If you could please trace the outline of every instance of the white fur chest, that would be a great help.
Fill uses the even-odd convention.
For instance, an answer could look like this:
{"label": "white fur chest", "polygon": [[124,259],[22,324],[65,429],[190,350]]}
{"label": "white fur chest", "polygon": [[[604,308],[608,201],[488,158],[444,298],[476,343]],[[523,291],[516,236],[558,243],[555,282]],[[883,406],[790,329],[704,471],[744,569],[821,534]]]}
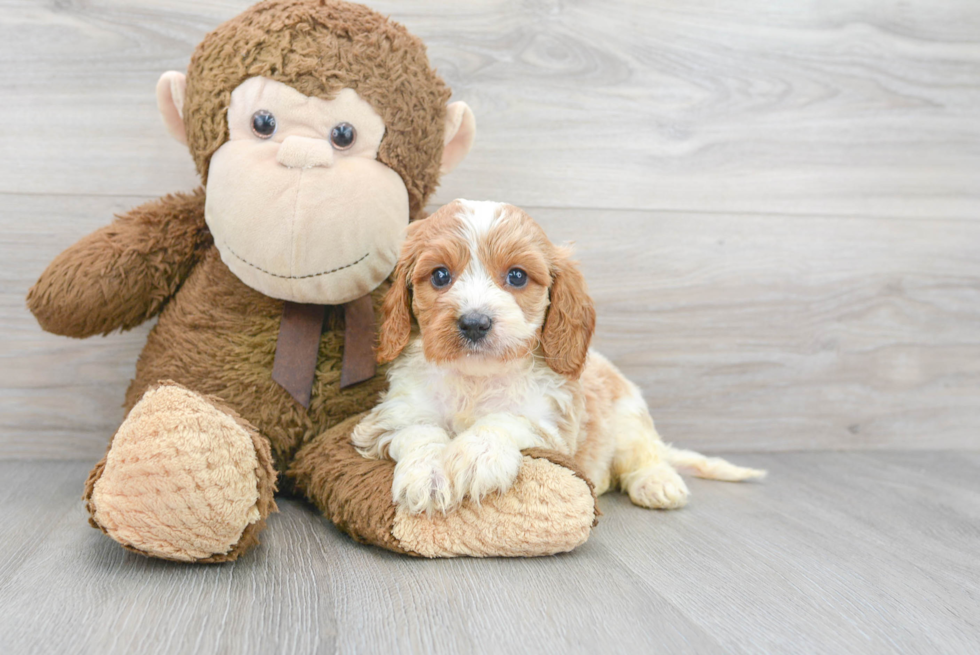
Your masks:
{"label": "white fur chest", "polygon": [[493,369],[463,372],[455,368],[435,365],[426,361],[418,344],[412,344],[406,354],[391,371],[391,387],[388,396],[396,395],[405,398],[417,409],[431,416],[434,421],[453,436],[470,428],[476,420],[491,414],[509,414],[525,418],[538,427],[552,440],[558,439],[559,418],[566,414],[572,401],[572,392],[567,386],[569,381],[542,363],[530,359],[503,365],[494,362]]}

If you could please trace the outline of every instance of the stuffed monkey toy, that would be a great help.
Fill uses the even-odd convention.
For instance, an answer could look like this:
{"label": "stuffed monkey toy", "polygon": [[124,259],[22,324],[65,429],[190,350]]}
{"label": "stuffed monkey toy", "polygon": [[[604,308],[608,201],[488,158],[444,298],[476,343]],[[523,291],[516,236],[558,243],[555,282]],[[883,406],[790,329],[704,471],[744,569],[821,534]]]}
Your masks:
{"label": "stuffed monkey toy", "polygon": [[190,149],[203,185],[196,191],[165,196],[128,212],[58,255],[28,294],[28,306],[46,331],[78,338],[124,330],[157,316],[125,398],[127,416],[88,479],[83,493],[92,524],[127,549],[153,557],[190,562],[232,561],[257,543],[278,490],[304,496],[353,539],[403,553],[432,557],[540,555],[570,550],[587,539],[597,511],[591,485],[566,457],[548,451],[527,451],[518,481],[508,492],[444,515],[411,515],[391,502],[393,463],[363,459],[349,443],[350,432],[386,386],[385,369],[374,365],[375,317],[409,220],[424,220],[423,210],[442,173],[450,171],[468,152],[476,129],[473,114],[461,101],[446,105],[451,93],[429,64],[423,44],[400,25],[364,7],[333,0],[267,0],[210,32],[194,52],[187,73],[166,72],[157,86],[158,103],[168,132]]}

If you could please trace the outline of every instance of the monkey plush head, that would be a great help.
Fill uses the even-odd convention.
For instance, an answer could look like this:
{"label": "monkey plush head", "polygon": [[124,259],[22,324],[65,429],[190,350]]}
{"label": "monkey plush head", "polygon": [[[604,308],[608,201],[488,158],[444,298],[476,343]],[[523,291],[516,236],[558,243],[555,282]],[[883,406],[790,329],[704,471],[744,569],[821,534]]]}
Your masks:
{"label": "monkey plush head", "polygon": [[440,176],[454,167],[469,151],[475,132],[475,120],[464,102],[447,103],[451,92],[430,66],[423,43],[398,24],[363,6],[332,0],[266,0],[212,31],[195,50],[187,73],[165,72],[157,86],[158,104],[169,132],[189,147],[206,190],[205,218],[223,261],[245,284],[269,296],[300,303],[339,304],[361,297],[376,288],[394,269],[405,225],[419,217]]}

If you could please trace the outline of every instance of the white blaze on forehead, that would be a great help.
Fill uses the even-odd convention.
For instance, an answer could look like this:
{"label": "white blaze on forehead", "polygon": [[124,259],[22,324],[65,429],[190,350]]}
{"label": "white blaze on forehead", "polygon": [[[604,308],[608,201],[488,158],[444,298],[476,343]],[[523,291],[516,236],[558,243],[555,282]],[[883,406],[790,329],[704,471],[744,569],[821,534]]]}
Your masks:
{"label": "white blaze on forehead", "polygon": [[474,201],[459,199],[460,204],[464,210],[457,216],[460,220],[462,232],[470,248],[471,260],[478,259],[477,253],[479,244],[493,226],[503,215],[506,204],[492,201]]}
{"label": "white blaze on forehead", "polygon": [[470,252],[470,256],[466,269],[460,275],[452,291],[460,315],[473,311],[480,311],[492,314],[500,311],[507,300],[513,300],[494,283],[479,256],[480,244],[501,216],[505,204],[492,201],[474,201],[459,199],[462,210],[458,215],[460,235],[466,243]]}
{"label": "white blaze on forehead", "polygon": [[480,312],[491,316],[494,326],[489,340],[501,348],[509,348],[525,342],[533,336],[537,326],[529,322],[512,294],[502,288],[495,278],[498,272],[488,271],[480,256],[480,247],[493,227],[507,217],[508,204],[490,201],[472,201],[459,199],[462,210],[457,216],[460,222],[460,235],[465,241],[470,251],[470,257],[465,270],[461,273],[449,293],[459,316],[472,312]]}
{"label": "white blaze on forehead", "polygon": [[503,310],[508,304],[513,303],[513,299],[495,284],[480,261],[471,259],[465,270],[460,276],[449,292],[457,308],[457,313],[461,316],[471,312],[479,312],[488,314],[493,318]]}

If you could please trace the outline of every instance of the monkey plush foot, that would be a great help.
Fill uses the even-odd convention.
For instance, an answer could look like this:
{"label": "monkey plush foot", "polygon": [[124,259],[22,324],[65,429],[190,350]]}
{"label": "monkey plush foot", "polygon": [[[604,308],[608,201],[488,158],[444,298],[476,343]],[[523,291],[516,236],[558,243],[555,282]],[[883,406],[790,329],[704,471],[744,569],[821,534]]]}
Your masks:
{"label": "monkey plush foot", "polygon": [[458,556],[489,557],[522,557],[554,554],[569,551],[586,541],[596,519],[596,502],[591,484],[572,468],[571,461],[551,451],[532,449],[525,452],[517,479],[507,492],[485,495],[480,502],[466,500],[455,511],[430,517],[411,513],[401,508],[396,512],[391,532],[407,550],[426,557],[453,557]]}
{"label": "monkey plush foot", "polygon": [[231,561],[258,541],[256,536],[269,512],[274,511],[275,472],[272,466],[269,443],[246,422],[215,399],[208,398],[173,383],[165,383],[146,392],[119,428],[103,461],[91,472],[83,498],[87,501],[91,523],[128,549],[155,557],[181,561]]}
{"label": "monkey plush foot", "polygon": [[517,479],[508,491],[485,496],[479,503],[467,499],[455,510],[444,513],[414,514],[392,502],[393,461],[364,459],[350,443],[350,434],[364,414],[352,417],[324,432],[300,451],[287,474],[297,490],[305,494],[337,526],[357,540],[398,552],[427,557],[477,556],[539,556],[569,551],[586,541],[595,522],[597,508],[592,486],[568,458],[551,451],[532,449],[524,451]]}

